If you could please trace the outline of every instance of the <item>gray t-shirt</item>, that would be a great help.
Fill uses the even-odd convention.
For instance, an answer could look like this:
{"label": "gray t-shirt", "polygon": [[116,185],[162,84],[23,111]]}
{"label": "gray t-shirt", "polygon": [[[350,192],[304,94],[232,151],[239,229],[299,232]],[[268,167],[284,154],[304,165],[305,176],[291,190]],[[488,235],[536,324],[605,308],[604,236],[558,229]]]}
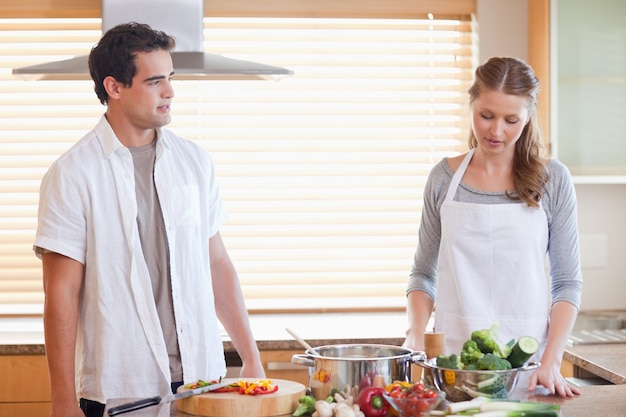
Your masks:
{"label": "gray t-shirt", "polygon": [[135,177],[135,185],[138,209],[137,223],[143,252],[149,271],[157,310],[164,336],[169,358],[172,381],[177,382],[183,380],[183,376],[173,307],[169,262],[169,255],[165,233],[165,228],[159,200],[154,182],[154,165],[156,154],[156,140],[150,144],[139,147],[129,148],[133,158]]}
{"label": "gray t-shirt", "polygon": [[[574,186],[568,169],[557,160],[550,160],[547,166],[549,173],[549,180],[545,188],[545,192],[541,200],[541,205],[547,216],[549,235],[548,253],[550,268],[552,303],[559,301],[568,301],[579,309],[581,303],[582,285],[582,275],[580,265],[577,220],[577,204]],[[453,176],[453,173],[444,157],[430,172],[424,191],[424,203],[420,224],[418,244],[408,284],[407,293],[416,290],[424,291],[435,300],[437,280],[437,267],[441,235],[441,223],[440,210]],[[504,192],[487,192],[476,190],[461,181],[454,198],[455,201],[483,204],[523,204],[522,202],[508,198]]]}

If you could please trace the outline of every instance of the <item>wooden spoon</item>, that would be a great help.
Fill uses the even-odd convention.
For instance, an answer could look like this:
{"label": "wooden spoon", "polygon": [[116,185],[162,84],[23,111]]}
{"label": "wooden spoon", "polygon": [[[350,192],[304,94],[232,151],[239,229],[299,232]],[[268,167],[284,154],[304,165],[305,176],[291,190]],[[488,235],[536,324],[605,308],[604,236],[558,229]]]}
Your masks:
{"label": "wooden spoon", "polygon": [[311,354],[318,357],[320,356],[314,349],[314,348],[303,339],[290,329],[286,328],[285,330],[296,340]]}

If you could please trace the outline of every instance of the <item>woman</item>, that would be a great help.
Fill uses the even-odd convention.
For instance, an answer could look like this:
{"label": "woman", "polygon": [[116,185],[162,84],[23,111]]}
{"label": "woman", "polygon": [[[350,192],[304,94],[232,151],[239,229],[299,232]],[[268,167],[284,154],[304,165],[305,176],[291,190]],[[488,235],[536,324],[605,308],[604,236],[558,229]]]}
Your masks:
{"label": "woman", "polygon": [[[579,256],[575,190],[568,171],[559,161],[541,158],[542,140],[537,120],[536,106],[539,83],[532,69],[520,59],[495,57],[477,68],[474,82],[469,91],[472,124],[467,154],[445,159],[432,168],[425,190],[418,245],[407,290],[409,325],[405,345],[414,349],[423,349],[423,335],[436,300],[435,331],[445,333],[447,353],[460,353],[463,344],[473,331],[499,323],[498,339],[504,342],[525,335],[532,335],[540,341],[541,349],[538,355],[541,365],[528,379],[529,391],[541,384],[551,392],[568,398],[580,393],[568,385],[560,372],[562,355],[580,305],[582,284]],[[549,257],[550,281],[546,276],[546,253]]]}

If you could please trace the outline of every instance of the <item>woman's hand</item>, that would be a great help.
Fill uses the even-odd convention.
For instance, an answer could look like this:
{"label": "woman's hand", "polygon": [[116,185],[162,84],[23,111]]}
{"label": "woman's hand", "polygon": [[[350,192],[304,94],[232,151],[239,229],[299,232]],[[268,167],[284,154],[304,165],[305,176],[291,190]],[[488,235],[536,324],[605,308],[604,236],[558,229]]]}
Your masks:
{"label": "woman's hand", "polygon": [[573,397],[580,394],[580,390],[568,384],[567,382],[560,372],[560,363],[553,362],[547,361],[549,362],[542,362],[541,366],[530,376],[528,388],[529,391],[534,391],[538,385],[542,385],[544,387],[552,394],[557,394],[563,397]]}
{"label": "woman's hand", "polygon": [[251,378],[264,379],[266,378],[265,371],[261,362],[257,360],[253,361],[247,361],[249,362],[244,361],[240,373],[240,377],[245,378]]}
{"label": "woman's hand", "polygon": [[412,329],[408,329],[406,333],[406,338],[402,346],[406,348],[411,349],[415,351],[424,351],[424,339],[423,332],[419,332]]}
{"label": "woman's hand", "polygon": [[541,366],[530,376],[528,388],[531,392],[539,385],[543,386],[552,394],[557,394],[563,397],[573,397],[580,394],[580,390],[574,387],[570,386],[560,372],[561,363],[566,343],[577,316],[577,309],[571,303],[564,301],[558,301],[553,306],[551,311],[546,348],[540,360]]}

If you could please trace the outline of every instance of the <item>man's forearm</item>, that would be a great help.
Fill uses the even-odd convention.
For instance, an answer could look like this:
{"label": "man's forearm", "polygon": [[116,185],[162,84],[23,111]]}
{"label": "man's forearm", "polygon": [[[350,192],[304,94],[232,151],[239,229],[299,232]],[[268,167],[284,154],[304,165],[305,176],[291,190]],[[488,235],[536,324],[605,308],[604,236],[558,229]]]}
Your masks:
{"label": "man's forearm", "polygon": [[76,404],[75,363],[79,302],[79,298],[82,281],[82,265],[70,259],[57,254],[44,254],[43,259],[43,269],[45,298],[43,318],[46,354],[48,364],[51,386],[51,396],[53,403],[59,403],[67,405]]}
{"label": "man's forearm", "polygon": [[46,355],[50,377],[52,402],[57,401],[68,404],[71,402],[76,403],[75,368],[76,328],[77,323],[72,314],[57,301],[46,303],[44,310],[44,326]]}

